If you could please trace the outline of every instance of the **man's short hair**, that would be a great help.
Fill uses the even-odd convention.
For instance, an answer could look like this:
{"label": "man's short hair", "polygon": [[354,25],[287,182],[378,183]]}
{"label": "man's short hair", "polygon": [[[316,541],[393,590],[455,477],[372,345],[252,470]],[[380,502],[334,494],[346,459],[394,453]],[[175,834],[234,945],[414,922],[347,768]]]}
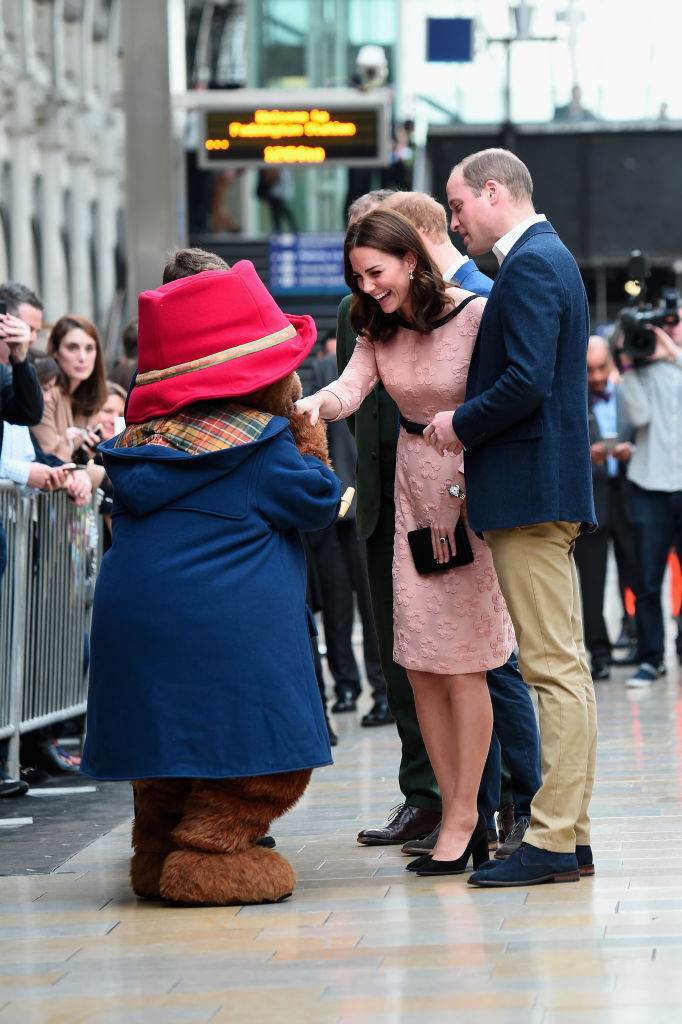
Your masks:
{"label": "man's short hair", "polygon": [[168,253],[162,279],[163,284],[205,271],[212,270],[226,271],[230,269],[229,264],[216,254],[208,252],[199,248],[175,248]]}
{"label": "man's short hair", "polygon": [[495,180],[506,187],[514,201],[519,202],[525,200],[532,201],[533,185],[531,176],[525,164],[510,151],[502,148],[490,148],[470,155],[453,167],[453,171],[460,169],[466,183],[476,196],[480,196],[487,180]]}
{"label": "man's short hair", "polygon": [[388,197],[382,204],[385,208],[395,210],[407,218],[415,227],[432,241],[437,243],[449,240],[447,215],[443,205],[426,193],[420,192],[397,191]]}
{"label": "man's short hair", "polygon": [[347,215],[347,223],[349,224],[373,210],[387,198],[393,194],[395,190],[388,188],[384,188],[371,191],[362,195],[353,201],[348,208]]}
{"label": "man's short hair", "polygon": [[124,353],[127,358],[132,360],[137,358],[138,346],[138,321],[135,319],[128,322],[123,329],[121,336],[121,341]]}
{"label": "man's short hair", "polygon": [[6,282],[0,286],[0,301],[4,301],[7,305],[7,312],[16,316],[18,311],[18,307],[22,304],[27,304],[32,306],[42,312],[44,308],[44,304],[34,291],[19,282]]}

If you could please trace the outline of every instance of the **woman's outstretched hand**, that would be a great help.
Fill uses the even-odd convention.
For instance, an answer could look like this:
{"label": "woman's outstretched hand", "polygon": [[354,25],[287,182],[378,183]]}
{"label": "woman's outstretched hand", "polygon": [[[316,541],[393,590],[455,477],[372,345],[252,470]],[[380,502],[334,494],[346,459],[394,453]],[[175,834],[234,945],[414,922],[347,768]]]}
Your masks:
{"label": "woman's outstretched hand", "polygon": [[323,400],[317,393],[308,397],[297,400],[294,404],[296,411],[306,416],[310,422],[311,426],[315,426],[319,420],[320,410]]}

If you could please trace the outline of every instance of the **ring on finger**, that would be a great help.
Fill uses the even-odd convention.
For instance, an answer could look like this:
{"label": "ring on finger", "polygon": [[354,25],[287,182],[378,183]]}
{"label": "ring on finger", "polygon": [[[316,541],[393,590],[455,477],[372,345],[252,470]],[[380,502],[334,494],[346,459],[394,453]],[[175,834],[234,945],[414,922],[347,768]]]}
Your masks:
{"label": "ring on finger", "polygon": [[441,544],[445,544],[447,542],[447,538],[445,537],[441,537],[440,536],[439,541]]}

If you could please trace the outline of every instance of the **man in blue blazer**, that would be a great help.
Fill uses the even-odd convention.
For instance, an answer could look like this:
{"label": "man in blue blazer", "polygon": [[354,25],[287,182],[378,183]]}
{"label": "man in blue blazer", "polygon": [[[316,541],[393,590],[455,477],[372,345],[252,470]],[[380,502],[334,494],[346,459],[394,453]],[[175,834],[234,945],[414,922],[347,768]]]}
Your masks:
{"label": "man in blue blazer", "polygon": [[459,233],[470,255],[494,251],[500,267],[486,305],[470,367],[465,401],[453,414],[439,413],[424,433],[438,451],[464,449],[470,526],[483,534],[492,551],[499,582],[515,626],[522,677],[537,690],[542,751],[542,784],[531,804],[531,821],[521,847],[506,860],[488,862],[468,880],[478,886],[516,886],[551,881],[578,881],[581,873],[593,873],[588,810],[594,779],[597,733],[594,689],[584,652],[579,589],[572,550],[579,533],[595,524],[587,416],[586,354],[589,331],[587,300],[577,265],[549,223],[532,206],[532,180],[526,166],[508,150],[490,149],[469,156],[453,169],[447,187],[452,230]]}
{"label": "man in blue blazer", "polygon": [[[501,845],[495,854],[496,858],[505,859],[519,847],[529,823],[531,801],[540,785],[540,745],[534,707],[527,688],[518,669],[516,654],[504,665],[488,671],[487,678],[493,709],[493,737],[479,792],[478,806],[482,813],[501,804],[501,753],[509,772],[510,785],[504,791],[512,797],[514,823],[510,828],[500,829]],[[493,285],[491,278],[479,271],[473,260],[461,254],[451,241],[448,231],[446,212],[442,205],[428,194],[417,191],[393,193],[382,202],[382,208],[398,211],[417,228],[428,254],[446,281],[452,281],[463,288],[487,298]],[[438,833],[438,829],[429,839],[404,846],[403,852],[423,852],[434,848]]]}

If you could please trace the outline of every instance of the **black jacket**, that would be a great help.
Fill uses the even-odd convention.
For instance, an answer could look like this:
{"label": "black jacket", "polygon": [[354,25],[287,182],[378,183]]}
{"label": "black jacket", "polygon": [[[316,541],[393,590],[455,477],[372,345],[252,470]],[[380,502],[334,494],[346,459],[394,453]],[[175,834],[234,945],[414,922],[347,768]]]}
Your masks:
{"label": "black jacket", "polygon": [[29,426],[39,423],[43,415],[43,397],[41,388],[32,365],[26,360],[10,366],[0,365],[0,449],[2,444],[3,421]]}

